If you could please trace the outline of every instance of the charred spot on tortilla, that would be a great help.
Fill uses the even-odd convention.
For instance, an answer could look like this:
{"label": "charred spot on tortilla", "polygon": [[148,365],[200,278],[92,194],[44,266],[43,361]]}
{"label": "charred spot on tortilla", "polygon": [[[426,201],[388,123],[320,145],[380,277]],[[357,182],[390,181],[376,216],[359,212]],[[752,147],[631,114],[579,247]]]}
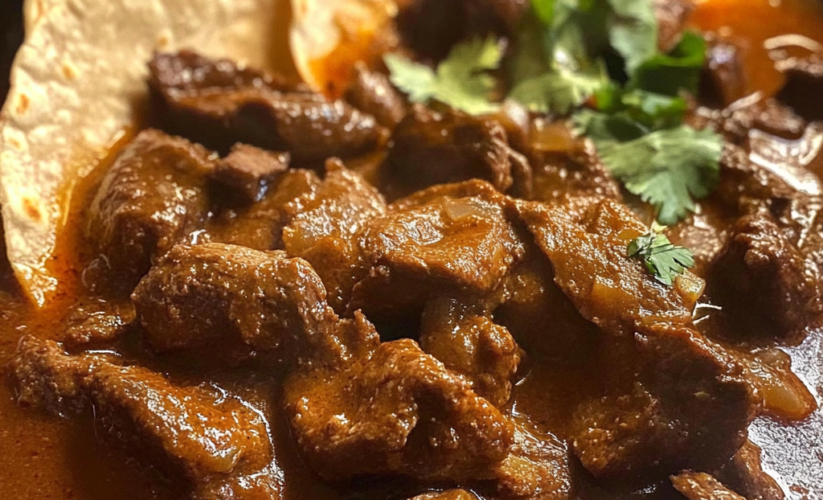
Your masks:
{"label": "charred spot on tortilla", "polygon": [[33,222],[40,222],[42,218],[42,214],[37,202],[28,197],[24,197],[22,201],[25,212],[28,216]]}
{"label": "charred spot on tortilla", "polygon": [[16,109],[17,113],[21,115],[25,114],[28,109],[30,101],[27,95],[21,93],[19,96],[19,100],[18,105]]}

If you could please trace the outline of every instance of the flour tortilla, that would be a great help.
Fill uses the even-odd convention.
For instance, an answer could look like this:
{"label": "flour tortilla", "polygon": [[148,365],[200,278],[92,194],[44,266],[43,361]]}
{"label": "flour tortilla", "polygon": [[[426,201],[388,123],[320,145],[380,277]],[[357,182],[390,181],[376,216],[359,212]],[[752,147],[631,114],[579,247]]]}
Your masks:
{"label": "flour tortilla", "polygon": [[276,43],[278,24],[285,27],[282,5],[286,0],[27,0],[25,8],[27,35],[11,70],[11,89],[0,115],[0,200],[9,259],[24,291],[40,306],[45,305],[58,286],[57,277],[50,274],[46,264],[53,251],[58,230],[65,221],[72,186],[85,175],[133,123],[134,103],[146,97],[146,64],[154,50],[173,50],[189,47],[210,56],[227,57],[265,69],[276,67],[275,53],[288,53]]}
{"label": "flour tortilla", "polygon": [[398,0],[291,0],[293,20],[290,31],[290,46],[299,75],[313,88],[332,97],[337,97],[347,85],[355,62],[362,61],[376,65],[383,53],[396,47],[393,21],[398,11]]}

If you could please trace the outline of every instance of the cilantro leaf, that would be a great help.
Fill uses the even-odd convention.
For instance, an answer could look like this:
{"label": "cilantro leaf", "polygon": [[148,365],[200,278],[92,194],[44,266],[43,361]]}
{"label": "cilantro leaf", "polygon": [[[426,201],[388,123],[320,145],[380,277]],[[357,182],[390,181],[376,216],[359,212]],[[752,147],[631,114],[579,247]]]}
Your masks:
{"label": "cilantro leaf", "polygon": [[573,122],[577,135],[589,137],[600,150],[613,145],[638,139],[649,133],[648,129],[637,122],[624,113],[611,114],[599,113],[592,110],[585,109],[573,114]]}
{"label": "cilantro leaf", "polygon": [[428,67],[395,54],[389,54],[383,57],[389,70],[392,83],[409,95],[409,99],[414,102],[427,102],[434,99],[471,114],[482,114],[495,112],[499,106],[490,102],[489,96],[496,86],[496,80],[485,72],[498,68],[502,57],[501,45],[492,37],[485,39],[476,39],[456,45],[445,60],[440,63],[435,71]]}
{"label": "cilantro leaf", "polygon": [[609,19],[608,33],[611,46],[624,58],[628,73],[632,74],[639,66],[657,54],[658,48],[658,25],[653,6],[653,2],[649,0],[608,0],[612,13]]}
{"label": "cilantro leaf", "polygon": [[[694,199],[706,197],[716,184],[719,173],[719,162],[723,146],[722,137],[709,130],[699,131],[683,125],[675,128],[656,131],[627,142],[620,142],[599,132],[590,136],[597,146],[601,160],[624,185],[628,191],[641,197],[643,201],[650,203],[657,209],[657,219],[663,224],[674,224],[695,209]],[[590,122],[587,128],[594,129]]]}
{"label": "cilantro leaf", "polygon": [[668,54],[659,54],[644,61],[634,72],[629,83],[630,87],[671,96],[676,96],[683,90],[694,93],[699,85],[700,73],[706,61],[706,43],[702,36],[692,32],[686,32],[677,46]]}
{"label": "cilantro leaf", "polygon": [[683,247],[673,245],[667,237],[660,232],[661,228],[654,228],[651,233],[638,237],[630,242],[627,249],[628,257],[640,260],[644,265],[649,273],[653,275],[656,280],[666,285],[671,286],[677,276],[683,274],[687,268],[693,267],[695,263],[691,251]]}
{"label": "cilantro leaf", "polygon": [[546,73],[540,76],[522,81],[515,86],[509,97],[520,103],[531,111],[545,113],[552,111],[561,114],[566,114],[582,103],[608,80],[603,70],[597,71],[575,73],[562,68],[555,71]]}
{"label": "cilantro leaf", "polygon": [[390,72],[392,83],[407,93],[411,101],[416,102],[425,102],[434,97],[437,83],[437,77],[432,69],[424,65],[414,62],[395,54],[385,54],[384,61]]}
{"label": "cilantro leaf", "polygon": [[623,114],[647,128],[652,129],[658,129],[676,126],[682,123],[687,107],[686,99],[679,97],[672,97],[641,90],[628,90],[612,85],[601,87],[595,94],[596,107],[600,111],[611,114]]}

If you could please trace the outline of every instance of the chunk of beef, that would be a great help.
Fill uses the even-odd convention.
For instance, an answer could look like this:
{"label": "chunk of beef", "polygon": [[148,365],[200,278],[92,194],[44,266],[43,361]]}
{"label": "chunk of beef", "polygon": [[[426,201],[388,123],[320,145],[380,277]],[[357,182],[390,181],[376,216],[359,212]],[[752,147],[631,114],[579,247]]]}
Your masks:
{"label": "chunk of beef", "polygon": [[326,301],[326,293],[320,280],[308,263],[300,259],[288,259],[282,251],[268,253],[224,244],[207,244],[198,246],[176,246],[140,283],[131,297],[148,343],[157,351],[193,351],[205,358],[231,361],[244,360],[262,353],[278,352],[282,359],[293,360],[310,357],[328,362],[347,356],[354,347],[345,343],[340,331],[341,323]]}
{"label": "chunk of beef", "polygon": [[323,96],[300,89],[294,90],[272,77],[262,76],[258,71],[234,69],[228,61],[215,62],[190,54],[166,55],[158,54],[149,66],[151,73],[149,82],[155,97],[167,114],[168,122],[174,131],[222,151],[239,142],[245,143],[275,151],[288,151],[296,163],[321,161],[331,156],[347,157],[369,151],[385,140],[387,133],[371,116],[363,114],[342,101],[327,101]]}
{"label": "chunk of beef", "polygon": [[787,138],[796,138],[802,135],[807,123],[791,109],[777,100],[769,98],[751,101],[744,101],[722,109],[698,108],[693,115],[688,118],[691,125],[700,129],[710,127],[723,134],[727,140],[739,146],[746,145],[751,130],[758,130],[777,137]]}
{"label": "chunk of beef", "polygon": [[414,497],[408,500],[476,500],[477,498],[473,493],[463,490],[453,489],[455,490],[450,490],[435,492],[425,493]]}
{"label": "chunk of beef", "polygon": [[675,47],[680,40],[694,7],[692,0],[654,0],[653,4],[655,15],[658,25],[658,47],[663,52],[668,52]]}
{"label": "chunk of beef", "polygon": [[604,342],[602,364],[613,379],[604,396],[590,400],[576,409],[572,422],[573,449],[585,467],[599,477],[633,479],[661,472],[666,473],[689,467],[708,469],[719,465],[733,455],[745,440],[748,425],[759,410],[757,395],[748,383],[744,369],[734,357],[688,328],[658,325],[626,342]]}
{"label": "chunk of beef", "polygon": [[659,472],[671,473],[684,468],[718,465],[732,456],[745,440],[747,426],[758,410],[757,399],[746,380],[744,368],[733,356],[701,336],[692,326],[691,311],[702,290],[701,280],[692,276],[682,275],[671,288],[662,285],[646,272],[641,263],[626,258],[627,242],[646,229],[625,207],[607,201],[568,212],[533,203],[520,203],[521,216],[554,269],[554,280],[584,317],[599,327],[601,359],[598,364],[606,375],[602,394],[580,404],[573,416],[571,438],[574,451],[585,467],[597,477],[632,479]]}
{"label": "chunk of beef", "polygon": [[317,473],[329,480],[346,479],[368,474],[398,474],[422,480],[442,480],[455,481],[487,479],[490,475],[490,467],[504,459],[513,440],[513,426],[488,402],[472,391],[468,382],[445,368],[442,363],[422,352],[414,341],[405,339],[381,344],[371,357],[363,357],[341,370],[321,369],[295,372],[286,382],[284,400],[293,433],[305,457]]}
{"label": "chunk of beef", "polygon": [[493,486],[496,491],[495,498],[512,499],[567,500],[574,498],[572,475],[570,468],[570,456],[565,443],[553,435],[541,432],[528,422],[518,421],[515,425],[514,443],[507,458],[496,466]]}
{"label": "chunk of beef", "polygon": [[102,302],[81,305],[72,310],[67,319],[67,327],[63,341],[71,345],[83,345],[111,341],[116,339],[126,332],[128,326],[135,320],[135,312],[131,303],[110,303]]}
{"label": "chunk of beef", "polygon": [[194,231],[202,227],[208,211],[206,188],[207,179],[213,168],[213,162],[209,152],[199,145],[150,129],[140,133],[119,155],[106,174],[91,204],[86,234],[89,240],[106,260],[111,270],[125,286],[133,286],[146,273],[153,262]]}
{"label": "chunk of beef", "polygon": [[356,108],[375,117],[379,124],[391,130],[399,124],[407,112],[405,101],[401,94],[394,88],[386,75],[371,70],[362,62],[358,62],[355,66],[355,74],[354,79],[345,95],[346,101]]}
{"label": "chunk of beef", "polygon": [[224,186],[243,203],[250,204],[259,201],[267,191],[270,182],[274,181],[278,176],[288,169],[290,158],[289,153],[271,153],[249,145],[237,144],[226,158],[218,161],[212,174],[212,179]]}
{"label": "chunk of beef", "polygon": [[819,250],[823,225],[823,185],[820,180],[810,169],[809,158],[823,158],[820,148],[819,136],[822,132],[814,126],[810,126],[798,141],[787,142],[763,134],[753,133],[749,150],[727,144],[722,157],[720,182],[712,199],[739,217],[763,212],[771,214],[780,229],[804,257],[807,270],[811,275],[820,274],[823,264],[823,256]]}
{"label": "chunk of beef", "polygon": [[224,208],[208,222],[207,229],[212,241],[243,246],[262,251],[283,249],[282,233],[289,220],[286,209],[289,203],[304,196],[311,196],[319,188],[320,180],[312,170],[293,169],[285,172],[274,181],[260,201],[249,206]]}
{"label": "chunk of beef", "polygon": [[758,331],[781,337],[796,335],[805,329],[820,324],[823,317],[823,304],[818,279],[814,276],[809,276],[803,256],[768,215],[761,214],[744,217],[737,222],[728,241],[712,267],[710,280],[712,298],[736,317],[736,321],[745,323]]}
{"label": "chunk of beef", "polygon": [[706,71],[710,78],[704,80],[703,85],[708,88],[702,89],[701,94],[708,94],[709,99],[724,107],[732,105],[749,94],[749,83],[743,64],[741,50],[737,45],[721,38],[708,40],[709,44],[707,54]]}
{"label": "chunk of beef", "polygon": [[358,279],[365,274],[360,259],[360,250],[354,235],[371,220],[386,213],[386,204],[381,194],[366,182],[357,173],[350,171],[338,160],[329,160],[326,167],[326,177],[316,189],[292,201],[286,208],[287,224],[283,231],[284,246],[290,256],[303,258],[311,264],[323,281],[329,295],[329,303],[338,312],[346,311],[352,288]]}
{"label": "chunk of beef", "polygon": [[717,478],[734,489],[748,500],[783,500],[785,496],[781,487],[773,478],[762,469],[761,460],[761,449],[751,441],[747,441],[738,451],[729,463],[723,466],[719,471],[714,474]]}
{"label": "chunk of beef", "polygon": [[423,313],[420,343],[424,351],[444,363],[447,368],[466,377],[471,382],[473,390],[499,408],[503,408],[511,396],[512,383],[521,358],[520,349],[506,328],[494,323],[490,316],[495,303],[487,304],[480,300],[440,296],[429,301]]}
{"label": "chunk of beef", "polygon": [[[512,266],[522,256],[523,246],[505,214],[505,207],[485,197],[476,196],[458,197],[433,195],[426,201],[427,193],[413,196],[416,202],[403,201],[384,216],[372,220],[358,236],[362,257],[369,274],[354,287],[350,309],[361,308],[369,314],[399,314],[421,309],[432,292],[459,292],[483,296],[498,287]],[[435,194],[447,189],[441,187],[433,188]]]}
{"label": "chunk of beef", "polygon": [[728,489],[716,479],[709,474],[690,471],[685,471],[671,478],[673,486],[689,500],[746,500],[745,498]]}
{"label": "chunk of beef", "polygon": [[[417,104],[394,131],[392,144],[385,165],[386,182],[392,189],[405,189],[407,193],[433,185],[473,179],[487,180],[499,190],[504,193],[510,189],[525,196],[530,192],[531,170],[528,160],[509,146],[505,129],[494,119],[474,117],[456,110],[447,110],[441,114]],[[520,180],[519,185],[515,185],[515,180]]]}
{"label": "chunk of beef", "polygon": [[516,340],[528,353],[550,359],[554,362],[585,362],[586,356],[582,354],[591,351],[594,343],[599,336],[597,327],[583,317],[574,305],[553,280],[553,271],[551,265],[538,249],[530,245],[522,262],[511,271],[504,284],[506,299],[494,312],[494,319],[508,329]]}
{"label": "chunk of beef", "polygon": [[567,197],[582,196],[600,196],[620,201],[622,197],[620,186],[596,154],[592,143],[584,143],[580,147],[562,152],[544,152],[533,150],[530,155],[531,163],[534,168],[534,180],[533,199],[545,202],[559,202]]}
{"label": "chunk of beef", "polygon": [[9,368],[21,404],[37,406],[58,413],[73,412],[87,406],[93,407],[96,420],[108,439],[140,459],[154,466],[176,482],[183,480],[190,484],[192,498],[215,500],[279,498],[280,480],[271,467],[273,455],[265,422],[259,414],[237,400],[202,389],[176,386],[160,375],[139,367],[118,365],[110,358],[98,355],[68,356],[57,343],[28,336],[23,338]]}

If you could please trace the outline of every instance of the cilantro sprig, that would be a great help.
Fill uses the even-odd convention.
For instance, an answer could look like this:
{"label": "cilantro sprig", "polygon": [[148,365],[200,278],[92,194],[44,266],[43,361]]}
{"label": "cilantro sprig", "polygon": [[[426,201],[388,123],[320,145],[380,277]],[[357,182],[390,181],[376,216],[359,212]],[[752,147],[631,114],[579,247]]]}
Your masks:
{"label": "cilantro sprig", "polygon": [[662,232],[664,227],[655,225],[650,232],[631,241],[628,246],[627,251],[628,257],[640,260],[650,274],[654,276],[656,280],[668,286],[672,285],[676,277],[682,274],[689,268],[693,267],[695,263],[691,251],[685,248],[673,245],[668,238]]}
{"label": "cilantro sprig", "polygon": [[[537,113],[571,114],[576,131],[593,141],[603,162],[628,191],[654,206],[659,223],[671,225],[686,217],[696,206],[696,201],[708,195],[717,183],[723,139],[712,131],[696,131],[683,123],[688,106],[684,94],[696,92],[705,59],[706,43],[700,35],[688,31],[671,51],[662,54],[658,48],[658,28],[652,0],[531,0],[530,8],[513,36],[504,62],[502,44],[492,38],[468,41],[455,46],[449,56],[434,69],[392,54],[385,57],[393,82],[408,94],[412,102],[439,101],[472,114],[495,113],[500,105],[490,100],[495,91],[508,86],[508,98]],[[499,81],[490,73],[503,65],[505,78]]]}
{"label": "cilantro sprig", "polygon": [[497,82],[488,72],[499,67],[502,56],[501,44],[493,38],[473,40],[456,45],[445,60],[437,66],[436,71],[425,65],[417,63],[395,54],[388,54],[383,58],[389,70],[392,83],[408,94],[412,102],[427,102],[433,99],[462,110],[471,114],[480,114],[493,113],[499,109],[498,105],[490,102],[489,98]]}

